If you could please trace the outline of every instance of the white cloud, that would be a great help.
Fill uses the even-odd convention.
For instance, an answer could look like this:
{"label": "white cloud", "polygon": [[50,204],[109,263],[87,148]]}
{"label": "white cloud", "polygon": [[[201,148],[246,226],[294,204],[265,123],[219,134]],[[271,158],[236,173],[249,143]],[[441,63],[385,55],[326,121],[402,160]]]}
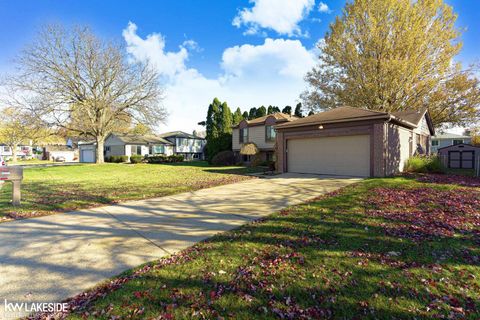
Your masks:
{"label": "white cloud", "polygon": [[[178,52],[165,52],[165,39],[161,34],[155,33],[149,35],[143,40],[137,33],[137,26],[130,21],[127,28],[123,30],[123,36],[127,44],[127,52],[137,59],[142,61],[149,60],[157,69],[161,74],[168,77],[172,77],[186,69],[185,64],[188,59],[188,49],[193,43],[187,41],[180,47]],[[155,51],[155,55],[151,53]]]}
{"label": "white cloud", "polygon": [[327,4],[323,2],[320,2],[318,6],[318,11],[322,13],[330,13],[331,11]]}
{"label": "white cloud", "polygon": [[[252,45],[246,44],[225,49],[220,64],[222,72],[218,77],[208,78],[203,75],[197,70],[187,66],[189,50],[184,46],[177,52],[165,52],[165,45],[164,38],[159,34],[148,35],[144,40],[138,36],[134,27],[133,32],[124,32],[124,37],[127,42],[127,49],[135,59],[141,60],[162,61],[157,67],[160,73],[168,76],[164,105],[170,114],[167,125],[159,126],[159,131],[181,130],[189,132],[195,129],[203,129],[196,124],[205,119],[208,106],[215,97],[227,102],[232,109],[239,107],[244,111],[252,107],[258,107],[262,105],[277,105],[281,107],[294,104],[305,87],[303,78],[306,72],[310,70],[315,63],[316,49],[312,50],[305,48],[299,40],[271,39],[267,38],[262,45]],[[185,59],[170,58],[175,67],[168,68],[162,63],[168,63],[168,57],[178,57],[179,55]],[[132,29],[130,24],[125,31]]]}
{"label": "white cloud", "polygon": [[251,8],[243,8],[233,20],[233,25],[239,28],[244,24],[247,28],[244,34],[256,34],[260,33],[262,28],[276,31],[278,34],[291,36],[296,35],[302,35],[302,32],[298,24],[308,15],[315,5],[315,0],[249,0],[255,5]]}

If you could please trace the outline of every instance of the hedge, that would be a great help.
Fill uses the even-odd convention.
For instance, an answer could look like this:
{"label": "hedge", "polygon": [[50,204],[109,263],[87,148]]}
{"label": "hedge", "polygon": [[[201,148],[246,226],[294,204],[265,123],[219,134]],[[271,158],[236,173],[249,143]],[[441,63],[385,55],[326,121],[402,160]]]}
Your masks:
{"label": "hedge", "polygon": [[214,165],[233,165],[235,162],[235,156],[233,152],[234,151],[222,151],[213,156],[211,162]]}
{"label": "hedge", "polygon": [[182,155],[172,155],[168,156],[162,155],[158,155],[154,156],[150,156],[146,158],[147,163],[155,164],[160,163],[173,163],[180,162],[184,161],[184,156]]}
{"label": "hedge", "polygon": [[445,172],[445,168],[438,156],[414,156],[406,160],[405,171],[409,172],[424,173],[441,173]]}
{"label": "hedge", "polygon": [[128,156],[124,155],[116,155],[118,156],[113,156],[105,157],[105,162],[118,163],[123,163],[128,161],[129,160]]}
{"label": "hedge", "polygon": [[141,163],[143,159],[144,158],[140,155],[132,155],[130,158],[130,162],[133,164]]}

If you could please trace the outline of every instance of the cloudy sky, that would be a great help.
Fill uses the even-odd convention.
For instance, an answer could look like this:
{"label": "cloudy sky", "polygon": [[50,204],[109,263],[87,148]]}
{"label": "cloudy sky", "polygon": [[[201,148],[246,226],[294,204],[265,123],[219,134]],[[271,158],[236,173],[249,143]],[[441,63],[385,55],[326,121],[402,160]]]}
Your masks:
{"label": "cloudy sky", "polygon": [[[103,37],[123,42],[130,55],[140,60],[151,59],[161,74],[166,93],[164,104],[170,114],[167,124],[159,124],[158,131],[179,130],[190,132],[198,128],[197,123],[205,118],[208,105],[214,97],[227,102],[232,109],[239,107],[243,110],[264,105],[277,105],[281,107],[296,104],[305,86],[303,76],[315,64],[317,52],[316,45],[323,37],[331,21],[340,13],[346,1],[290,0],[204,0],[129,1],[125,0],[105,1],[90,1],[56,0],[31,1],[0,0],[0,73],[11,71],[12,60],[21,49],[30,42],[41,25],[51,23],[90,25],[96,33]],[[448,0],[459,15],[458,26],[464,29],[464,48],[459,58],[465,65],[479,60],[480,5],[477,1]]]}

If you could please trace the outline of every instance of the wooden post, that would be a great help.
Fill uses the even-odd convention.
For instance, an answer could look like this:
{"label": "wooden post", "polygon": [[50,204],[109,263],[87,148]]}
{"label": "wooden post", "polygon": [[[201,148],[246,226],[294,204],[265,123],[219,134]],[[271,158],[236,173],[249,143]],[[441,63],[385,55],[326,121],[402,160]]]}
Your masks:
{"label": "wooden post", "polygon": [[10,167],[0,167],[0,182],[9,181],[13,184],[12,191],[12,204],[15,206],[19,206],[21,203],[21,183],[23,179],[23,168],[20,166],[14,166]]}
{"label": "wooden post", "polygon": [[21,202],[21,180],[13,180],[12,182],[13,186],[12,191],[12,204],[15,206],[20,206]]}

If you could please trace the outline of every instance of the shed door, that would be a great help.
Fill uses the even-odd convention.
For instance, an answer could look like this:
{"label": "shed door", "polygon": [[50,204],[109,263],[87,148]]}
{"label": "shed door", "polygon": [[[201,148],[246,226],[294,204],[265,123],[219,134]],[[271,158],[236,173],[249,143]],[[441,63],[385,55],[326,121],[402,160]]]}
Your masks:
{"label": "shed door", "polygon": [[334,175],[343,175],[365,177],[370,176],[370,135],[354,135],[352,136],[326,137],[318,138],[296,139],[288,140],[287,145],[287,160],[288,172],[321,174]]}
{"label": "shed door", "polygon": [[448,155],[449,167],[448,165],[449,168],[458,169],[473,169],[474,167],[474,151],[449,151]]}

